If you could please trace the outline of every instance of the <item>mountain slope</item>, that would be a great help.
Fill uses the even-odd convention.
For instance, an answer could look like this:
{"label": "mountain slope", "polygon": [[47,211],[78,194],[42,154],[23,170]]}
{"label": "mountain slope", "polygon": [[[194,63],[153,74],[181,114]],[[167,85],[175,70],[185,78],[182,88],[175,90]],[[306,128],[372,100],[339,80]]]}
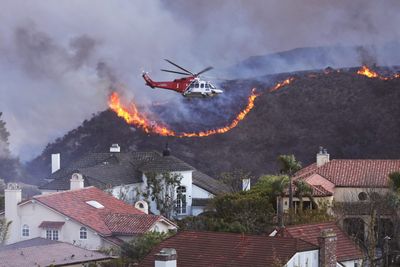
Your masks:
{"label": "mountain slope", "polygon": [[[270,87],[274,80],[281,79],[286,75],[267,76],[254,80],[244,80],[231,81],[226,85],[234,91],[246,89],[247,93],[253,86],[263,93],[255,100],[255,107],[237,127],[224,134],[201,138],[179,138],[148,135],[126,123],[109,110],[101,112],[47,147],[41,155],[28,163],[27,168],[32,175],[31,182],[38,183],[50,173],[50,154],[61,152],[62,165],[90,151],[107,151],[111,143],[119,143],[123,150],[162,150],[167,141],[173,154],[186,161],[207,174],[216,176],[221,172],[239,168],[250,171],[255,175],[278,172],[276,161],[277,155],[292,153],[305,164],[312,163],[320,145],[326,147],[332,158],[400,158],[400,79],[386,81],[369,78],[355,74],[354,69],[326,75],[321,72],[311,74],[307,72],[296,74],[297,79],[289,85],[274,93],[268,93],[265,89]],[[181,125],[175,118],[173,125],[186,131],[188,127],[199,127],[197,123],[181,121]],[[233,114],[215,121],[216,126],[223,126],[235,115],[231,106],[226,113]],[[181,105],[198,106],[200,115],[207,118],[208,109],[200,109],[201,102],[185,102]],[[245,98],[237,96],[236,110],[245,104]]]}

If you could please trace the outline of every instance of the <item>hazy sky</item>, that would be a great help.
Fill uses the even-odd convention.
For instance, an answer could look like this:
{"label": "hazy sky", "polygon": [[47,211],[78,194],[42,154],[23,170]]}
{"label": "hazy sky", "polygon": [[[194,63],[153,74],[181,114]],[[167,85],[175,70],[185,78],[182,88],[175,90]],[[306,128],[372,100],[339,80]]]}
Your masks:
{"label": "hazy sky", "polygon": [[169,92],[152,91],[145,87],[140,75],[142,70],[150,70],[155,78],[166,78],[157,70],[167,67],[162,58],[169,58],[196,71],[206,66],[224,67],[232,65],[252,55],[259,55],[306,46],[378,44],[400,40],[400,1],[343,0],[339,1],[301,0],[286,1],[278,0],[253,0],[179,1],[155,0],[151,1],[65,0],[38,0],[34,1],[12,0],[0,0],[0,107],[11,133],[11,148],[14,154],[26,160],[40,153],[46,143],[60,137],[93,114],[106,108],[109,83],[117,81],[126,85],[128,98],[134,96],[141,103],[159,99],[181,97]]}

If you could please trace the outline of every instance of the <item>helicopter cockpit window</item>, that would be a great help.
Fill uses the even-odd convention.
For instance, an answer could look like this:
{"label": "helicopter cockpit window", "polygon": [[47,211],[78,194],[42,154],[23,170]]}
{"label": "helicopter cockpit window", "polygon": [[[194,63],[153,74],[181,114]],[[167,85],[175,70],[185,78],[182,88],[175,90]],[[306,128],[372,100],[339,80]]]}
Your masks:
{"label": "helicopter cockpit window", "polygon": [[199,88],[199,84],[197,83],[196,82],[194,86],[196,87],[194,88]]}
{"label": "helicopter cockpit window", "polygon": [[205,88],[209,88],[209,84],[207,82],[205,85]]}
{"label": "helicopter cockpit window", "polygon": [[215,86],[210,83],[210,85],[209,83],[210,88],[215,89]]}
{"label": "helicopter cockpit window", "polygon": [[203,88],[204,88],[204,83],[201,83],[200,87]]}

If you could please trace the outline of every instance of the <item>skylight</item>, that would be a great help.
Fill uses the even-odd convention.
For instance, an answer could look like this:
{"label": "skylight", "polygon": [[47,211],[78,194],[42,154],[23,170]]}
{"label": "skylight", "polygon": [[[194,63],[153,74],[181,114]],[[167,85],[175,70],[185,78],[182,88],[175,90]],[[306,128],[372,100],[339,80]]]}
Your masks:
{"label": "skylight", "polygon": [[94,200],[90,200],[92,201],[86,201],[87,204],[95,208],[100,209],[104,208],[104,206],[98,202]]}

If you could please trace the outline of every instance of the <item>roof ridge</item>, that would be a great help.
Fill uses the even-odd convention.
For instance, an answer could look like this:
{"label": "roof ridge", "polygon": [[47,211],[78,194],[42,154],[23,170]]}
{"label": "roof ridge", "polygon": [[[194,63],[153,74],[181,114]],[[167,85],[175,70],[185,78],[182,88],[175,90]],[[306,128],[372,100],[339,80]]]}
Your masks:
{"label": "roof ridge", "polygon": [[89,187],[84,187],[79,189],[71,190],[61,191],[55,192],[51,192],[44,194],[33,196],[32,199],[44,198],[46,197],[55,195],[60,194],[64,194],[72,192],[80,191],[90,189],[95,188],[101,191],[100,189],[99,189],[94,186],[87,186]]}

